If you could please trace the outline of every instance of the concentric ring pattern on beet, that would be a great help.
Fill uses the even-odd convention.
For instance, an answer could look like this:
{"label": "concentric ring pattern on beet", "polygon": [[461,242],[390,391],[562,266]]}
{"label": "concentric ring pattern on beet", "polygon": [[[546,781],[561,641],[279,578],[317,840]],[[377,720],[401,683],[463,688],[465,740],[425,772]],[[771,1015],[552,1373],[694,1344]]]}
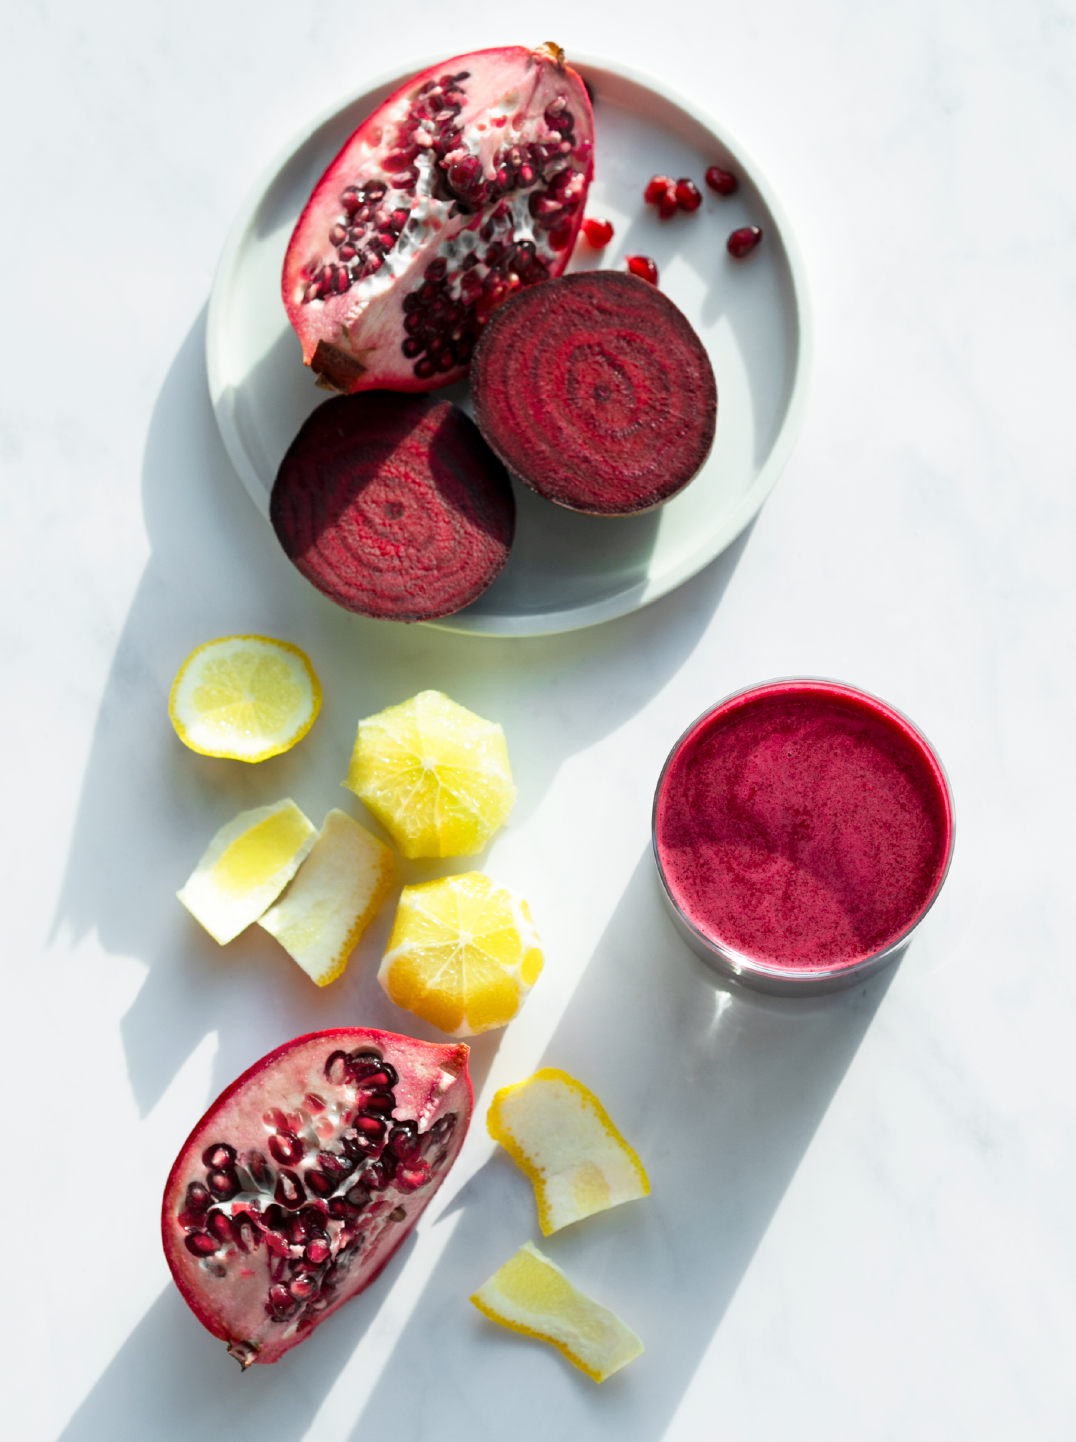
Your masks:
{"label": "concentric ring pattern on beet", "polygon": [[471,377],[475,416],[484,437],[509,470],[544,497],[566,507],[593,514],[622,515],[648,510],[668,500],[696,475],[713,445],[717,412],[717,387],[706,350],[686,318],[667,297],[645,282],[621,272],[595,271],[562,277],[516,295],[492,316],[474,355]]}
{"label": "concentric ring pattern on beet", "polygon": [[420,395],[374,391],[329,400],[308,418],[280,464],[270,501],[270,518],[285,553],[312,584],[343,608],[366,616],[415,622],[453,614],[478,597],[505,567],[515,531],[515,504],[507,474],[468,417],[456,406]]}

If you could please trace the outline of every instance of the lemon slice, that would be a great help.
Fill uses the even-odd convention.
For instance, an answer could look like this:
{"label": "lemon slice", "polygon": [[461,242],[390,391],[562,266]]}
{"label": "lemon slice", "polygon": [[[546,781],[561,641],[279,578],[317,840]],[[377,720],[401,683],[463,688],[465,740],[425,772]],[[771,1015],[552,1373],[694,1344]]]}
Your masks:
{"label": "lemon slice", "polygon": [[182,890],[177,893],[179,899],[211,935],[223,946],[256,920],[284,889],[312,848],[318,832],[292,800],[286,799],[276,804],[242,812],[218,831]]}
{"label": "lemon slice", "polygon": [[563,1271],[528,1242],[469,1299],[488,1318],[510,1329],[551,1343],[571,1362],[600,1383],[643,1352],[641,1340],[616,1315],[575,1288]]}
{"label": "lemon slice", "polygon": [[453,1037],[464,1037],[507,1024],[517,1013],[541,971],[544,959],[526,901],[481,873],[473,872],[405,887],[377,979],[391,999]]}
{"label": "lemon slice", "polygon": [[507,1149],[534,1184],[541,1228],[547,1236],[566,1225],[604,1209],[649,1195],[649,1180],[638,1157],[613,1124],[597,1097],[576,1079],[558,1069],[543,1069],[522,1083],[503,1088],[495,1094],[487,1115],[488,1133]]}
{"label": "lemon slice", "polygon": [[475,855],[507,818],[516,798],[502,727],[481,718],[439,692],[429,690],[360,722],[346,785],[360,797],[407,858]]}
{"label": "lemon slice", "polygon": [[261,916],[259,924],[274,936],[318,986],[326,986],[343,973],[352,951],[391,888],[394,870],[393,852],[341,810],[329,811],[319,837],[282,897]]}
{"label": "lemon slice", "polygon": [[321,706],[321,686],[306,654],[289,643],[258,636],[233,636],[211,641],[197,648],[183,663],[172,686],[169,707],[171,720],[180,739],[191,749],[205,755],[257,762],[292,748],[311,727]]}

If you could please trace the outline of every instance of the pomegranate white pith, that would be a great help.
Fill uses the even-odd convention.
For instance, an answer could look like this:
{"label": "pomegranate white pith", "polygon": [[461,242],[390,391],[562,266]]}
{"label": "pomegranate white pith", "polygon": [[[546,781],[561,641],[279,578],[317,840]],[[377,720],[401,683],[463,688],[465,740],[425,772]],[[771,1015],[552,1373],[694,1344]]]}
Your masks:
{"label": "pomegranate white pith", "polygon": [[455,57],[415,77],[381,105],[358,129],[321,179],[297,224],[285,258],[282,288],[287,313],[302,342],[304,359],[330,388],[348,392],[377,388],[424,392],[464,376],[487,315],[514,291],[563,272],[581,222],[593,167],[593,115],[584,85],[554,45],[535,50],[511,46]]}
{"label": "pomegranate white pith", "polygon": [[429,1203],[462,1146],[473,1104],[465,1044],[436,1045],[381,1031],[347,1027],[297,1038],[264,1057],[221,1095],[188,1138],[168,1178],[162,1211],[163,1247],[177,1285],[203,1325],[223,1340],[242,1366],[274,1362],[332,1312],[375,1279]]}

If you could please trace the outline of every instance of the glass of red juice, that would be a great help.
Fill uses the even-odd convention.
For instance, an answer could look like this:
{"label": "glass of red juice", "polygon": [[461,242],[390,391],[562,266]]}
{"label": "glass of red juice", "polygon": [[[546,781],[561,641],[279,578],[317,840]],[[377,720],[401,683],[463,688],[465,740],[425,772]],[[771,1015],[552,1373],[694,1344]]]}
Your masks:
{"label": "glass of red juice", "polygon": [[935,900],[947,873],[955,841],[951,794],[942,764],[923,734],[895,709],[861,690],[823,679],[792,679],[769,682],[731,695],[696,720],[673,747],[659,778],[653,809],[653,844],[661,887],[680,935],[701,958],[720,972],[760,991],[806,995],[835,990],[863,980],[893,959]]}

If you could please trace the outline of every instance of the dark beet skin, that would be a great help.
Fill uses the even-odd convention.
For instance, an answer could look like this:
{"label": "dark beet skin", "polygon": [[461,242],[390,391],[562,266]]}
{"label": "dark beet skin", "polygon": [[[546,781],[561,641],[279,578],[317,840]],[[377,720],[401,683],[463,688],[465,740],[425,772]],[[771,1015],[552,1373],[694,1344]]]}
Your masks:
{"label": "dark beet skin", "polygon": [[619,515],[649,510],[669,499],[695,476],[712,448],[717,414],[717,388],[707,352],[685,317],[665,295],[633,275],[601,270],[564,276],[516,294],[490,318],[475,353],[470,376],[475,416],[482,434],[510,470],[541,495],[565,507],[592,514]]}
{"label": "dark beet skin", "polygon": [[515,504],[507,474],[467,416],[452,404],[416,395],[373,391],[328,400],[308,418],[281,463],[271,495],[270,518],[285,553],[312,584],[342,607],[365,616],[415,622],[450,615],[470,603],[486,589],[506,564],[515,531]]}

